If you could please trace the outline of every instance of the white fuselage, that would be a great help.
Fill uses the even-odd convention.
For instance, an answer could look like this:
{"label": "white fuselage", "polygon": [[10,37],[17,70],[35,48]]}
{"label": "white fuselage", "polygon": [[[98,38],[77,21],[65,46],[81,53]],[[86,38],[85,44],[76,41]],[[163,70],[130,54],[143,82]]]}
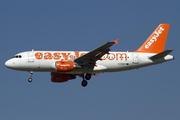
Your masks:
{"label": "white fuselage", "polygon": [[[57,71],[54,67],[56,61],[72,61],[78,57],[83,55],[89,51],[82,52],[68,51],[29,51],[27,52],[23,52],[18,54],[13,58],[7,61],[5,64],[7,67],[15,70],[26,71],[30,71],[49,72],[57,72]],[[94,73],[113,72],[134,69],[164,62],[174,59],[172,55],[168,55],[163,58],[158,59],[154,60],[154,61],[149,58],[157,54],[149,53],[128,52],[109,52],[109,54],[105,54],[102,58],[102,60],[98,60],[95,65],[93,71],[90,72],[96,74]],[[81,68],[78,69],[74,69],[73,71],[66,72],[62,72],[60,73],[71,74],[84,74],[88,72]]]}

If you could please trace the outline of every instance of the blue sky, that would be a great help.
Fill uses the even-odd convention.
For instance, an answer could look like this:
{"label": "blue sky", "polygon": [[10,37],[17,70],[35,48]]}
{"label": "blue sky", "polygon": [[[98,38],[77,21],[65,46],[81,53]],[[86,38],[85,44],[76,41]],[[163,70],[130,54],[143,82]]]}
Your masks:
{"label": "blue sky", "polygon": [[[24,1],[18,0],[0,0],[0,51],[1,57],[0,62],[1,66],[0,69],[1,73],[0,86],[0,119],[5,120],[17,119],[36,120],[42,119],[45,120],[54,120],[58,119],[67,120],[72,119],[85,120],[117,120],[121,119],[126,120],[138,120],[142,119],[149,120],[158,120],[160,119],[167,120],[171,119],[176,120],[180,120],[180,98],[179,94],[180,88],[179,73],[179,39],[180,39],[179,32],[180,25],[179,6],[180,2],[176,0],[158,0],[154,1],[150,0],[145,1],[141,0],[129,0],[125,1],[115,0],[90,0],[92,1],[80,0],[59,1],[51,0],[28,0]],[[160,23],[171,23],[165,49],[175,49],[171,54],[175,56],[175,60],[160,64],[139,69],[122,72],[110,73],[105,73],[93,78],[89,81],[88,86],[84,88],[80,86],[82,79],[78,76],[76,80],[72,80],[65,83],[56,84],[51,82],[50,77],[50,73],[44,73],[38,72],[33,74],[33,83],[28,82],[29,72],[12,71],[4,66],[5,61],[9,59],[16,54],[20,52],[33,50],[52,50],[63,51],[67,50],[84,51],[89,51],[94,49],[109,41],[119,38],[119,44],[111,47],[113,51],[133,51],[139,48]]]}

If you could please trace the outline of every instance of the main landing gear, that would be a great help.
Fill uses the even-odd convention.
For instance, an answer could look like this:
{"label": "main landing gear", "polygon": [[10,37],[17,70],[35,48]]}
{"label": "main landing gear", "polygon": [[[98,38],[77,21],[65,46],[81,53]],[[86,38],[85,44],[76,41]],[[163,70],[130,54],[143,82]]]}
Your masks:
{"label": "main landing gear", "polygon": [[[90,80],[91,79],[91,74],[88,73],[85,75],[85,79],[84,79],[84,74],[81,74],[80,77],[82,77],[83,78],[83,81],[81,82],[81,84],[83,87],[86,87],[88,83],[87,80]],[[86,80],[85,80],[86,79]]]}
{"label": "main landing gear", "polygon": [[84,79],[81,83],[82,86],[85,87],[87,86],[88,82],[85,80]]}
{"label": "main landing gear", "polygon": [[28,72],[30,73],[30,79],[29,77],[28,82],[32,82],[32,79],[33,71]]}

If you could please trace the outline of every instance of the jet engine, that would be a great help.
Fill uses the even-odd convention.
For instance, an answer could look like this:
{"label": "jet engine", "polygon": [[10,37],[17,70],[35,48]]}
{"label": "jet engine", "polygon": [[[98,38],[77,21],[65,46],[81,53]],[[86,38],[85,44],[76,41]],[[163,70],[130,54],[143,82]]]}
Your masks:
{"label": "jet engine", "polygon": [[57,61],[55,65],[56,66],[56,70],[59,72],[66,72],[73,71],[74,66],[74,62],[70,61]]}
{"label": "jet engine", "polygon": [[78,67],[75,62],[71,61],[57,61],[51,64],[51,68],[58,72],[68,72],[72,71],[76,68],[78,68]]}
{"label": "jet engine", "polygon": [[64,74],[53,72],[51,72],[51,80],[52,82],[56,82],[61,83],[62,82],[66,82],[71,79],[76,79],[76,76],[74,75],[68,74]]}

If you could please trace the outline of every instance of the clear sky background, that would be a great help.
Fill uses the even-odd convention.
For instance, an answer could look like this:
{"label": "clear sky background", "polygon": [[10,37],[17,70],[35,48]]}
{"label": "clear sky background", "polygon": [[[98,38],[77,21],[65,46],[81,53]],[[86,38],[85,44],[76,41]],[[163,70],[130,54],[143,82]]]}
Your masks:
{"label": "clear sky background", "polygon": [[[1,53],[0,65],[1,76],[0,83],[0,119],[3,120],[68,120],[148,120],[180,120],[180,84],[179,73],[180,67],[179,62],[180,56],[180,2],[177,0],[123,0],[65,0],[0,0],[0,55]],[[29,73],[11,70],[5,67],[4,62],[9,59],[19,52],[35,50],[49,50],[64,51],[68,50],[77,51],[89,51],[94,49],[109,41],[119,38],[119,44],[111,46],[111,51],[133,51],[139,48],[160,23],[171,23],[165,49],[175,49],[171,54],[175,56],[175,60],[170,61],[165,63],[129,71],[101,74],[92,78],[89,82],[87,87],[83,88],[81,85],[82,78],[78,77],[74,80],[69,81],[65,83],[52,83],[50,79],[50,73],[45,73],[37,72],[33,74],[33,83],[28,83]]]}

